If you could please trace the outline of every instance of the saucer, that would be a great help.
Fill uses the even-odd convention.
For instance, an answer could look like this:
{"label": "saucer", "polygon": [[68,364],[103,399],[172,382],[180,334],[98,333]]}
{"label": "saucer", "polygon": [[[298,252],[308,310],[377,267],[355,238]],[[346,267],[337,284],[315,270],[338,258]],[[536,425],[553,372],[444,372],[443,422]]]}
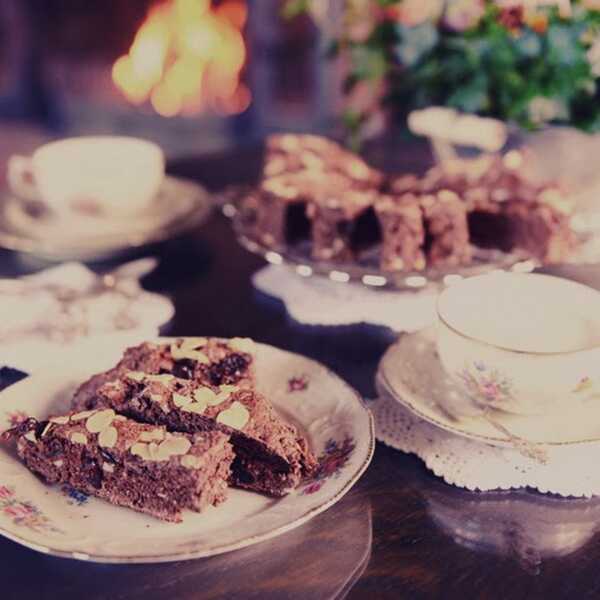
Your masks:
{"label": "saucer", "polygon": [[[458,390],[444,370],[437,354],[435,339],[435,326],[416,333],[403,334],[396,343],[389,348],[380,362],[377,375],[377,387],[423,420],[449,432],[490,445],[503,446],[513,446],[515,436],[536,445],[557,446],[596,442],[600,442],[600,403],[598,397],[569,404],[567,412],[554,412],[539,416],[524,416],[497,411],[489,412],[487,418]],[[489,416],[493,416],[493,420],[500,427],[494,427]],[[513,436],[500,432],[502,427]]]}
{"label": "saucer", "polygon": [[146,209],[133,217],[112,217],[82,216],[66,222],[52,214],[39,202],[21,199],[7,192],[0,200],[0,246],[9,249],[52,260],[97,260],[114,256],[142,246],[171,238],[205,221],[212,208],[212,199],[203,187],[191,181],[173,177],[166,177],[157,195]]}

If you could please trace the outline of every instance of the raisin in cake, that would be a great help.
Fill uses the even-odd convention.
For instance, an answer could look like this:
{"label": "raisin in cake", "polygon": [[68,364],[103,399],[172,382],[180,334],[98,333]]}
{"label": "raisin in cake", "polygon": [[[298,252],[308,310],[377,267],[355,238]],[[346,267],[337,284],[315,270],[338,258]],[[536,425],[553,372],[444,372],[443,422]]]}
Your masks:
{"label": "raisin in cake", "polygon": [[253,385],[254,380],[252,351],[254,346],[252,340],[245,338],[234,338],[227,340],[216,338],[196,338],[190,337],[176,340],[171,343],[153,343],[147,342],[135,347],[129,348],[116,366],[108,371],[93,376],[76,391],[73,401],[73,407],[77,410],[84,410],[94,408],[96,401],[96,392],[106,382],[118,379],[130,371],[139,371],[151,374],[172,374],[180,378],[192,379],[200,384],[214,385],[233,384],[240,386]]}
{"label": "raisin in cake", "polygon": [[133,509],[167,521],[181,522],[183,509],[199,511],[210,505],[216,505],[225,499],[233,454],[227,434],[215,430],[191,435],[169,432],[163,427],[138,423],[117,414],[111,409],[66,414],[43,422],[30,418],[6,434],[15,439],[18,453],[29,469],[38,474],[49,483],[65,483],[82,492],[102,498],[113,504]]}
{"label": "raisin in cake", "polygon": [[230,436],[236,457],[232,465],[232,484],[274,496],[282,496],[299,483],[301,479],[312,471],[316,463],[305,439],[299,435],[295,428],[282,420],[264,397],[252,389],[233,385],[209,386],[198,385],[197,381],[180,379],[168,374],[154,375],[133,371],[122,374],[122,378],[106,383],[97,392],[97,402],[138,421],[164,426],[169,430],[191,433],[210,431],[219,431]]}

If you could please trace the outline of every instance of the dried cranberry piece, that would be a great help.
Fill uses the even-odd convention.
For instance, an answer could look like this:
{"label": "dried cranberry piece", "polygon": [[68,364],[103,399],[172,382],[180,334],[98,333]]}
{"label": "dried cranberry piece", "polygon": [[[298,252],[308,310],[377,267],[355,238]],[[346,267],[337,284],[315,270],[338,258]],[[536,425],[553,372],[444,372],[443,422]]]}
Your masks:
{"label": "dried cranberry piece", "polygon": [[224,383],[235,383],[241,375],[241,372],[247,368],[249,361],[244,354],[231,354],[209,368],[209,375],[212,385],[220,385]]}
{"label": "dried cranberry piece", "polygon": [[184,379],[192,379],[194,376],[194,368],[195,364],[192,360],[186,359],[181,359],[183,360],[176,361],[173,370],[172,374],[176,377]]}
{"label": "dried cranberry piece", "polygon": [[89,483],[91,485],[96,489],[101,488],[103,477],[102,471],[95,459],[88,451],[84,451],[82,458],[82,473]]}

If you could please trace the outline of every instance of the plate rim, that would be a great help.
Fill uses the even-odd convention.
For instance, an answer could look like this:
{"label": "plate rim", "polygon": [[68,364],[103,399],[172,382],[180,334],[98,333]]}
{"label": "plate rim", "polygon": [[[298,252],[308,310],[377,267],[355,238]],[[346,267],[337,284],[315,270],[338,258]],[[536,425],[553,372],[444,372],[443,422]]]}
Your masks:
{"label": "plate rim", "polygon": [[[389,346],[381,359],[377,370],[376,381],[380,383],[389,397],[407,409],[421,419],[447,432],[475,441],[498,447],[511,447],[511,442],[509,438],[474,433],[469,431],[439,420],[432,416],[424,413],[416,404],[422,403],[422,397],[409,389],[402,380],[400,384],[401,390],[396,390],[389,380],[384,369],[385,361],[388,360],[399,344],[403,343],[403,338],[410,337],[423,336],[426,331],[430,331],[435,327],[433,326],[414,332],[403,332],[393,344]],[[600,438],[593,438],[578,440],[558,442],[554,441],[541,441],[527,438],[528,442],[540,447],[555,448],[567,446],[575,446],[596,443],[600,443]],[[476,415],[470,418],[478,419],[482,418]]]}
{"label": "plate rim", "polygon": [[0,218],[0,247],[6,249],[33,255],[53,260],[62,259],[66,256],[80,257],[84,259],[109,256],[169,239],[190,229],[206,222],[217,205],[216,200],[206,187],[192,179],[166,174],[162,185],[184,185],[194,187],[197,199],[189,211],[163,226],[149,229],[145,234],[135,234],[135,238],[124,234],[95,236],[95,240],[109,243],[114,242],[111,246],[103,245],[85,248],[80,246],[62,245],[57,249],[55,245],[26,235],[16,230],[11,229],[4,226],[4,221]]}
{"label": "plate rim", "polygon": [[[365,455],[360,463],[340,490],[317,506],[311,508],[297,518],[290,522],[244,539],[226,544],[207,547],[200,550],[165,554],[116,556],[84,552],[64,550],[41,544],[8,531],[0,523],[0,535],[16,543],[44,554],[58,557],[105,564],[141,564],[164,563],[210,557],[247,547],[281,535],[302,525],[335,504],[345,496],[362,476],[372,461],[376,444],[374,418],[362,396],[343,378],[322,363],[309,357],[261,342],[255,342],[257,346],[264,346],[310,361],[340,382],[363,412],[369,424],[368,435],[368,444]],[[5,389],[13,389],[39,377],[43,377],[46,370],[33,374]],[[160,337],[156,339],[170,340],[174,337]]]}

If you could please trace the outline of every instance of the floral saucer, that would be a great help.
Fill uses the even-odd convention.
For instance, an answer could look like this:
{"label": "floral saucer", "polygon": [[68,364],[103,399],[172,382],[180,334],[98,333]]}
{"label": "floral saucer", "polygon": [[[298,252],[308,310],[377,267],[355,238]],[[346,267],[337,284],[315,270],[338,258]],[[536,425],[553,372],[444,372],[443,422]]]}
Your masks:
{"label": "floral saucer", "polygon": [[[367,468],[374,450],[374,434],[371,414],[355,391],[343,381],[320,364],[306,358],[267,345],[257,344],[256,365],[259,386],[282,416],[294,423],[303,431],[319,461],[316,475],[284,498],[276,500],[243,490],[231,489],[226,502],[201,514],[186,512],[181,524],[166,523],[85,495],[67,487],[47,486],[25,468],[8,448],[0,447],[0,534],[30,548],[53,555],[105,563],[142,563],[175,561],[213,555],[240,548],[277,536],[302,524],[339,501]],[[93,373],[108,368],[117,361],[120,350],[106,341],[102,346],[65,364],[63,368],[36,374],[8,388],[0,394],[0,431],[8,428],[28,414],[40,418],[66,408],[75,386]]]}
{"label": "floral saucer", "polygon": [[[435,326],[416,333],[402,335],[396,343],[390,347],[380,362],[377,375],[377,385],[382,394],[387,394],[419,417],[449,432],[492,445],[503,446],[514,446],[516,442],[526,442],[536,446],[560,446],[596,442],[600,442],[600,398],[593,394],[582,394],[581,401],[568,405],[568,412],[549,412],[543,415],[527,416],[507,413],[499,410],[482,411],[458,390],[444,370],[437,354],[435,340]],[[506,382],[493,380],[494,373],[486,371],[485,365],[481,365],[481,369],[478,373],[479,381],[473,381],[473,385],[487,386],[500,391]]]}
{"label": "floral saucer", "polygon": [[212,200],[208,192],[201,186],[192,181],[166,176],[156,196],[145,210],[133,218],[121,218],[92,215],[78,217],[72,222],[64,222],[50,212],[41,201],[26,200],[7,193],[0,201],[0,247],[30,254],[50,260],[98,260],[127,252],[139,247],[171,238],[205,221],[212,210]]}

